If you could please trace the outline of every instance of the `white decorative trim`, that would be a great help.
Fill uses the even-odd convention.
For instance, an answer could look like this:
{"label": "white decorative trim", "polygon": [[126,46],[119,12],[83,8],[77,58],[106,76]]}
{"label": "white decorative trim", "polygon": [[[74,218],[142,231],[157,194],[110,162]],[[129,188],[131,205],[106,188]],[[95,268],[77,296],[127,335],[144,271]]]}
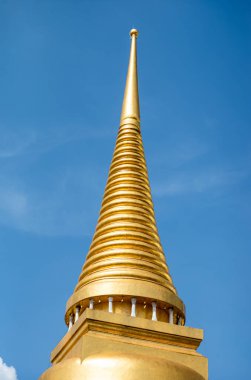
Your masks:
{"label": "white decorative trim", "polygon": [[137,302],[136,298],[131,298],[131,305],[132,303],[131,310],[131,317],[136,317],[136,302]]}
{"label": "white decorative trim", "polygon": [[152,302],[152,320],[157,321],[157,304],[156,302]]}
{"label": "white decorative trim", "polygon": [[70,314],[69,320],[69,324],[68,329],[69,330],[72,328],[73,324],[73,314]]}
{"label": "white decorative trim", "polygon": [[80,306],[77,306],[76,309],[74,323],[76,323],[79,318]]}
{"label": "white decorative trim", "polygon": [[112,313],[113,311],[113,297],[109,297],[108,300],[108,312]]}
{"label": "white decorative trim", "polygon": [[168,310],[169,314],[169,323],[173,324],[174,322],[174,317],[173,308],[169,308]]}

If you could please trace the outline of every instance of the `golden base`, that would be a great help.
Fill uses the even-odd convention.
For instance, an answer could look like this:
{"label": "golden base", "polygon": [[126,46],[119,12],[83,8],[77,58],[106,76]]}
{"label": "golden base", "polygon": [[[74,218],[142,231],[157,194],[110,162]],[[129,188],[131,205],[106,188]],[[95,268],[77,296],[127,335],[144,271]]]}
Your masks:
{"label": "golden base", "polygon": [[52,352],[51,359],[53,366],[42,375],[40,380],[160,380],[207,380],[207,359],[195,351],[203,338],[203,332],[201,330],[154,321],[114,314],[102,311],[86,309],[79,319]]}

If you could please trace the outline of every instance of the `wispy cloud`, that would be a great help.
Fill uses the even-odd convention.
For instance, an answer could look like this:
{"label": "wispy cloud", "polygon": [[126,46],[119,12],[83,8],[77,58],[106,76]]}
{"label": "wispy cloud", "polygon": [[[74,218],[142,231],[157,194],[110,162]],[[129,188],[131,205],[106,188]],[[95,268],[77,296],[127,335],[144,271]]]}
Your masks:
{"label": "wispy cloud", "polygon": [[15,368],[12,366],[8,366],[8,365],[4,363],[3,359],[0,356],[0,379],[3,380],[17,380],[17,376]]}
{"label": "wispy cloud", "polygon": [[7,186],[0,183],[0,224],[24,231],[41,235],[54,236],[64,235],[67,236],[89,235],[92,231],[100,204],[98,200],[101,196],[95,196],[99,191],[100,175],[98,170],[84,169],[80,172],[72,170],[58,175],[56,182],[50,190],[41,190],[36,186],[27,187],[13,180],[12,184]]}
{"label": "wispy cloud", "polygon": [[14,190],[10,189],[0,189],[0,214],[1,216],[1,212],[4,217],[8,216],[14,219],[24,218],[23,217],[27,211],[27,200],[25,194],[23,194]]}
{"label": "wispy cloud", "polygon": [[34,153],[39,154],[53,149],[58,146],[80,140],[86,140],[104,138],[108,136],[113,132],[111,128],[97,128],[95,127],[77,124],[71,126],[67,125],[63,126],[55,126],[51,128],[38,128],[34,127],[30,128],[29,127],[15,128],[0,127],[1,136],[0,147],[0,159],[12,158],[27,153]]}
{"label": "wispy cloud", "polygon": [[206,192],[210,190],[218,190],[224,188],[224,187],[233,185],[245,178],[247,174],[242,171],[221,170],[223,171],[215,170],[215,171],[211,169],[206,172],[200,173],[201,172],[183,173],[178,174],[172,177],[167,181],[160,182],[153,186],[153,191],[154,195],[159,196],[169,196],[182,195],[188,193],[202,193]]}
{"label": "wispy cloud", "polygon": [[166,165],[170,165],[173,167],[177,167],[182,165],[190,161],[197,159],[202,156],[208,153],[209,149],[208,145],[204,142],[198,140],[194,138],[189,138],[185,139],[183,138],[179,140],[175,140],[175,142],[169,141],[166,143],[163,149],[158,151],[158,154],[154,156],[152,160],[154,163],[159,164],[163,163]]}
{"label": "wispy cloud", "polygon": [[36,141],[36,137],[34,131],[8,131],[7,129],[1,128],[0,154],[0,158],[9,158],[14,157],[21,154]]}
{"label": "wispy cloud", "polygon": [[[9,227],[38,234],[49,235],[89,235],[92,231],[92,224],[94,224],[101,195],[95,197],[94,193],[99,193],[100,183],[103,173],[100,163],[89,163],[85,166],[85,157],[83,153],[81,168],[77,167],[75,161],[65,160],[61,149],[62,166],[57,167],[48,160],[45,165],[47,152],[52,151],[59,146],[81,140],[102,139],[112,133],[112,129],[100,129],[83,126],[75,126],[71,128],[67,126],[44,131],[40,129],[13,130],[9,131],[0,127],[3,138],[0,143],[0,223]],[[35,164],[41,171],[41,175],[37,175],[36,168],[33,164],[36,155]],[[46,165],[47,170],[43,171]]]}

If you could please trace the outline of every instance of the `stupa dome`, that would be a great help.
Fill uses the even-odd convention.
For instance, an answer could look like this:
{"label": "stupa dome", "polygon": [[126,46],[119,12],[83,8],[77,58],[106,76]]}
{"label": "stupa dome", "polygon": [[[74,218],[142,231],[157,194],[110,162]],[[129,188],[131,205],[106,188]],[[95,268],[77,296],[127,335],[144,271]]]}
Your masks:
{"label": "stupa dome", "polygon": [[149,380],[155,380],[159,379],[164,380],[203,380],[203,378],[200,374],[184,365],[169,360],[146,356],[138,354],[101,353],[103,354],[90,356],[82,361],[80,359],[74,358],[66,360],[54,366],[45,372],[39,380],[127,380],[136,380],[140,379]]}

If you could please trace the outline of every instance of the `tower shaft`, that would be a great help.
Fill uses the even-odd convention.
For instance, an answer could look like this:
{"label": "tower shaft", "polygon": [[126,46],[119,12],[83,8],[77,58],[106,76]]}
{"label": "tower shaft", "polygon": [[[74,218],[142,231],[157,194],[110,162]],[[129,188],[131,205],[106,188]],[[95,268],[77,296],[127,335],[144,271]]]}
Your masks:
{"label": "tower shaft", "polygon": [[178,296],[168,269],[164,253],[159,236],[156,223],[140,127],[140,113],[138,87],[137,62],[137,30],[131,30],[131,48],[119,129],[114,152],[96,230],[77,285],[73,294],[68,301],[66,311],[66,323],[69,324],[70,316],[75,314],[76,307],[83,311],[88,306],[90,298],[98,309],[105,309],[108,297],[113,297],[113,302],[120,302],[123,297],[125,313],[129,310],[132,297],[137,297],[138,308],[138,314],[143,315],[140,311],[142,305],[150,304],[156,301],[158,318],[164,321],[168,321],[168,308],[174,308],[174,319],[184,323],[185,317],[184,305]]}
{"label": "tower shaft", "polygon": [[137,32],[134,28],[131,32],[131,49],[119,130],[96,230],[77,284],[73,293],[67,303],[65,318],[69,330],[51,354],[52,367],[41,376],[40,380],[171,380],[207,380],[207,359],[196,351],[203,338],[203,331],[185,326],[185,307],[178,295],[171,278],[157,229],[140,127],[140,114],[137,69]]}

